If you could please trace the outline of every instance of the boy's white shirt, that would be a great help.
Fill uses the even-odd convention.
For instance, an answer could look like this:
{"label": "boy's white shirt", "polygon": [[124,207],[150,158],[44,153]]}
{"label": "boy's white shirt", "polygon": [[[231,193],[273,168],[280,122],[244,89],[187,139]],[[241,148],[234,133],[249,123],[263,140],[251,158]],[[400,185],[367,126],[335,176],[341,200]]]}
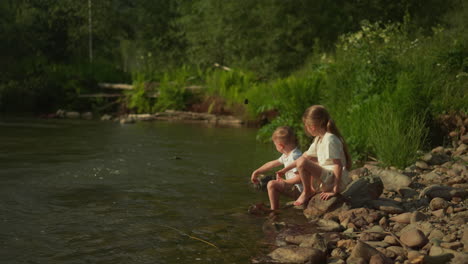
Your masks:
{"label": "boy's white shirt", "polygon": [[[292,163],[297,159],[302,156],[302,152],[297,148],[295,148],[288,154],[284,154],[277,160],[281,163],[286,167]],[[286,179],[290,179],[296,177],[295,173],[298,169],[294,168],[285,173],[285,177]],[[295,184],[295,185],[302,193],[302,184]]]}

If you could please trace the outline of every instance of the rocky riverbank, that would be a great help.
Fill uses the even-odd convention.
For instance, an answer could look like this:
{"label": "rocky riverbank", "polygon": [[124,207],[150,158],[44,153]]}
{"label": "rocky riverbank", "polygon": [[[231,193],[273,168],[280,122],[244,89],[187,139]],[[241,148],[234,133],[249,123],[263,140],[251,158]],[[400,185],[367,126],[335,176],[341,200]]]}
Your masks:
{"label": "rocky riverbank", "polygon": [[[466,199],[468,195],[468,135],[454,137],[452,147],[436,147],[431,152],[423,154],[417,162],[403,170],[392,168],[383,169],[373,164],[368,164],[351,172],[353,181],[341,195],[325,201],[320,200],[318,196],[313,197],[306,208],[285,208],[278,216],[268,217],[263,229],[268,231],[266,235],[270,251],[253,258],[252,263],[389,263],[415,264],[420,263],[468,263],[468,205]],[[300,211],[307,220],[307,224],[297,224],[290,218],[285,218],[281,215],[290,210]]]}

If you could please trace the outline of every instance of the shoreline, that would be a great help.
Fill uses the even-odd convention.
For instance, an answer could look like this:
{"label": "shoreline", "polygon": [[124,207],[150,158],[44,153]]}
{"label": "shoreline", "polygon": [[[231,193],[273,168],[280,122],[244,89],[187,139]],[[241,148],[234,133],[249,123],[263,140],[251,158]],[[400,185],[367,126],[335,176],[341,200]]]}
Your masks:
{"label": "shoreline", "polygon": [[[458,264],[467,263],[468,255],[468,183],[468,138],[466,134],[452,143],[453,147],[437,147],[421,155],[418,161],[403,170],[392,168],[381,168],[372,163],[350,171],[351,182],[343,193],[326,201],[320,200],[319,195],[314,196],[306,207],[294,207],[290,201],[278,215],[269,216],[265,222],[266,229],[265,236],[270,237],[268,253],[258,255],[251,258],[252,263],[387,263],[411,264],[416,263],[451,263]],[[309,223],[301,225],[295,224],[294,220],[281,218],[282,214],[291,215],[290,209],[302,213]],[[250,213],[268,215],[266,211],[258,210]]]}
{"label": "shoreline", "polygon": [[58,110],[56,113],[44,115],[40,115],[39,118],[48,119],[75,119],[92,120],[111,121],[118,122],[122,124],[130,124],[142,121],[160,121],[179,122],[202,123],[225,126],[238,127],[258,127],[260,122],[254,121],[247,121],[232,115],[220,115],[205,113],[186,111],[167,110],[163,112],[159,112],[152,114],[132,114],[114,115],[104,114],[99,117],[94,116],[92,112],[82,112]]}

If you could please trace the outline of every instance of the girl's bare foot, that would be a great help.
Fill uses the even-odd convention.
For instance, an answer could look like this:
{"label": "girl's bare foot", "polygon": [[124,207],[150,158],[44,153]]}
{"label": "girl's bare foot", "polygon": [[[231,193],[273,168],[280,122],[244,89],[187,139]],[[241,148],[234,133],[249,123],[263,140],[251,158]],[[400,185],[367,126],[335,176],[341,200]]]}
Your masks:
{"label": "girl's bare foot", "polygon": [[308,203],[309,200],[313,197],[315,193],[308,194],[306,195],[303,191],[299,197],[293,204],[296,206],[298,206]]}

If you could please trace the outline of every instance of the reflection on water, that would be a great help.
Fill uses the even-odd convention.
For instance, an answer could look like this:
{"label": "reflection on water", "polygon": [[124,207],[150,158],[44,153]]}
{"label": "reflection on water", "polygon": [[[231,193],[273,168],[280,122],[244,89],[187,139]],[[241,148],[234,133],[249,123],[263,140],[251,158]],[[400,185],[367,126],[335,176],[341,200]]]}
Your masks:
{"label": "reflection on water", "polygon": [[262,230],[263,218],[250,216],[245,212],[251,203],[266,200],[266,194],[255,192],[249,185],[250,172],[264,161],[277,157],[272,148],[255,142],[255,130],[243,128],[214,128],[195,124],[143,123],[122,126],[118,124],[88,121],[11,119],[0,121],[0,263],[228,263],[245,263],[260,249],[258,242],[263,236]]}

